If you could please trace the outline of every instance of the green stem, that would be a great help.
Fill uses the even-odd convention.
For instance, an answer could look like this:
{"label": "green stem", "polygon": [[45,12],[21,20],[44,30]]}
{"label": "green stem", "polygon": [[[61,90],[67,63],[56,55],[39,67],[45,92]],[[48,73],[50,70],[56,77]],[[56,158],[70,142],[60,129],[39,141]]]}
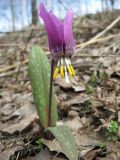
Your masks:
{"label": "green stem", "polygon": [[49,98],[48,114],[48,127],[52,126],[51,125],[51,109],[52,101],[52,97],[53,83],[53,76],[54,64],[54,60],[52,60],[51,65],[51,71],[50,84]]}

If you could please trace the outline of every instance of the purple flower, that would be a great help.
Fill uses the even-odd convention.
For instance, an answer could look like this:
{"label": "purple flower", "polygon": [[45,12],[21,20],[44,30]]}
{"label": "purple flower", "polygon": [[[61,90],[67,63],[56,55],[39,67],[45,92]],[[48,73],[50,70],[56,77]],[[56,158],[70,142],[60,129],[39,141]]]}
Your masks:
{"label": "purple flower", "polygon": [[50,52],[51,50],[52,57],[54,60],[58,62],[57,68],[58,72],[55,69],[56,73],[56,76],[59,71],[60,68],[60,74],[63,78],[66,71],[67,73],[67,69],[71,76],[75,74],[73,67],[71,65],[70,58],[75,52],[75,46],[76,46],[72,31],[72,25],[73,13],[71,10],[67,12],[66,18],[65,16],[63,23],[59,18],[58,18],[50,11],[51,12],[46,11],[46,10],[43,3],[41,3],[40,6],[39,10],[40,10],[39,14],[42,19],[43,19],[48,36],[49,46]]}

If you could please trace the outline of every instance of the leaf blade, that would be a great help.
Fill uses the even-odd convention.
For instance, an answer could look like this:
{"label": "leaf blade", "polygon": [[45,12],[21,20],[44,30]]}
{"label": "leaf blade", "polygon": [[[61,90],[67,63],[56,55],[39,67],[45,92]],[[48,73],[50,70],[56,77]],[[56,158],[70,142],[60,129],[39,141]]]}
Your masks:
{"label": "leaf blade", "polygon": [[[30,81],[32,89],[32,91],[34,99],[36,106],[37,111],[39,116],[39,119],[41,124],[44,128],[48,127],[48,107],[49,97],[50,79],[50,65],[48,60],[44,52],[39,46],[34,46],[36,47],[33,47],[29,56],[28,70],[29,72]],[[52,101],[52,105],[51,120],[51,126],[54,126],[58,118],[57,110],[56,105],[55,97],[53,93]]]}
{"label": "leaf blade", "polygon": [[75,142],[74,138],[69,128],[65,126],[59,126],[55,127],[50,127],[45,130],[47,130],[51,132],[55,137],[58,141],[60,145],[63,149],[65,153],[65,154],[69,159],[70,160],[78,160],[78,153],[77,146]]}

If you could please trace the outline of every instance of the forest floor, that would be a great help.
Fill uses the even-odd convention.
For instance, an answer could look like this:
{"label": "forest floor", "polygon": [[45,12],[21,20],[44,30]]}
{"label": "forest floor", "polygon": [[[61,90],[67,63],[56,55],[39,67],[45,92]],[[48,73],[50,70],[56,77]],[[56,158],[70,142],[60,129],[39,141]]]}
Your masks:
{"label": "forest floor", "polygon": [[[120,160],[120,83],[120,20],[112,26],[100,36],[91,41],[90,40],[104,30],[119,17],[120,13],[118,10],[114,12],[99,13],[94,15],[87,15],[83,17],[78,17],[74,19],[73,30],[74,28],[74,33],[77,43],[77,52],[71,60],[76,72],[76,77],[72,79],[70,84],[66,83],[64,79],[62,79],[58,76],[54,83],[60,123],[63,123],[71,128],[77,143],[79,151],[79,159],[84,160]],[[19,32],[8,33],[4,36],[0,37],[0,160],[44,160],[65,160],[66,158],[63,153],[59,153],[60,149],[56,146],[56,141],[45,141],[43,146],[39,143],[39,139],[41,136],[42,128],[40,128],[38,118],[31,91],[31,88],[28,73],[28,55],[33,45],[38,44],[45,50],[48,57],[50,60],[50,55],[47,46],[47,37],[43,27],[38,26],[36,27],[28,27]]]}

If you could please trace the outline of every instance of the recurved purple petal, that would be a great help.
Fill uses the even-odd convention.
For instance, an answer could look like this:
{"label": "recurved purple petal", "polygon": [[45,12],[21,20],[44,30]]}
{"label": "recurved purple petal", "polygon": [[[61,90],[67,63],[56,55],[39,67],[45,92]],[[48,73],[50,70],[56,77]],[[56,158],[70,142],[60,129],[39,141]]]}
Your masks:
{"label": "recurved purple petal", "polygon": [[39,14],[43,20],[45,25],[46,30],[48,35],[49,47],[51,52],[53,56],[54,59],[57,55],[59,56],[61,56],[57,54],[59,53],[57,52],[62,53],[63,49],[63,44],[62,33],[60,33],[64,31],[63,30],[62,22],[60,22],[60,20],[54,15],[50,12],[47,12],[45,8],[43,3],[41,3],[40,6],[39,11],[40,9],[40,13]]}
{"label": "recurved purple petal", "polygon": [[49,13],[52,20],[55,24],[59,32],[60,36],[62,40],[62,43],[64,43],[64,25],[62,21],[56,16],[51,12]]}
{"label": "recurved purple petal", "polygon": [[73,36],[72,27],[72,25],[73,13],[71,9],[70,12],[69,10],[64,20],[64,39],[66,46],[66,55],[70,56],[75,53],[75,48],[76,44]]}

